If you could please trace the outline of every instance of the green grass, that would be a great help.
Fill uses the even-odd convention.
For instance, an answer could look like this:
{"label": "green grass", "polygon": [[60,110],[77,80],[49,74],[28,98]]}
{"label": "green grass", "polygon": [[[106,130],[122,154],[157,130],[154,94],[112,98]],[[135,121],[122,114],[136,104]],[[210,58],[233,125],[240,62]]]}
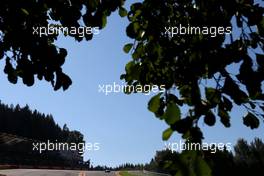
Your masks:
{"label": "green grass", "polygon": [[121,171],[118,173],[122,176],[151,176],[148,174],[146,174],[141,171],[137,170],[136,172],[135,170],[129,171],[123,171],[125,170]]}
{"label": "green grass", "polygon": [[132,174],[127,171],[121,171],[118,173],[122,176],[136,176]]}

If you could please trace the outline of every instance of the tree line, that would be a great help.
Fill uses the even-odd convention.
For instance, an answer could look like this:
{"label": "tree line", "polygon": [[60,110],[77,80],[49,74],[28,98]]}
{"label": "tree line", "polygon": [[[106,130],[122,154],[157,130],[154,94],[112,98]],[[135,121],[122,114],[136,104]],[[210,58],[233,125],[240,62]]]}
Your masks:
{"label": "tree line", "polygon": [[[36,110],[31,110],[27,104],[25,107],[20,107],[20,105],[7,105],[0,102],[0,134],[2,134],[0,138],[0,164],[25,165],[36,167],[43,166],[57,166],[64,167],[64,166],[73,168],[78,167],[87,167],[87,163],[84,163],[80,151],[76,151],[79,156],[79,159],[74,158],[73,155],[69,154],[70,159],[66,158],[62,155],[61,151],[46,151],[40,154],[39,151],[33,151],[33,142],[46,142],[48,141],[57,143],[57,142],[70,144],[71,143],[84,143],[83,135],[81,132],[74,130],[73,131],[68,128],[66,124],[61,128],[54,120],[53,116],[49,114],[47,115],[41,113]],[[16,139],[25,139],[25,141],[21,141],[16,143],[8,143]]]}
{"label": "tree line", "polygon": [[18,105],[6,105],[0,102],[0,132],[12,134],[19,136],[24,137],[35,140],[44,141],[50,140],[51,141],[80,143],[83,142],[83,135],[78,131],[70,131],[66,124],[61,128],[54,120],[53,116],[49,114],[47,115],[41,113],[36,110],[31,110],[27,104],[25,107],[21,107]]}
{"label": "tree line", "polygon": [[126,164],[122,164],[116,167],[115,169],[118,170],[142,170],[144,168],[144,164],[139,164],[125,163]]}
{"label": "tree line", "polygon": [[[208,164],[211,169],[212,176],[224,176],[222,175],[228,176],[235,175],[246,176],[250,175],[259,176],[263,174],[264,160],[264,144],[262,140],[258,138],[254,138],[256,139],[250,143],[249,143],[243,139],[239,139],[237,143],[234,147],[233,152],[225,150],[219,150],[215,153],[211,153],[210,151],[203,151],[203,158]],[[155,156],[149,163],[144,166],[144,169],[157,172],[165,173],[173,175],[177,175],[177,173],[182,172],[184,167],[180,166],[180,163],[183,163],[182,158],[188,160],[188,156],[186,153],[172,152],[169,150],[164,150],[160,151],[157,151]],[[188,173],[188,168],[185,168],[185,173]],[[182,155],[186,155],[186,157],[182,157]],[[204,165],[200,167],[205,167]]]}
{"label": "tree line", "polygon": [[[260,138],[256,138],[250,143],[243,139],[239,139],[234,147],[232,151],[230,151],[225,148],[224,150],[218,148],[215,153],[210,150],[206,151],[202,151],[203,155],[203,158],[208,164],[210,168],[210,174],[213,176],[231,176],[235,175],[246,176],[252,175],[257,176],[262,176],[261,172],[264,165],[264,143]],[[173,151],[167,149],[165,150],[157,151],[155,155],[149,163],[141,164],[125,163],[120,165],[116,167],[98,166],[92,166],[88,169],[93,170],[98,170],[102,171],[107,169],[110,170],[123,171],[121,170],[130,171],[143,171],[143,170],[165,174],[174,175],[178,176],[179,175],[184,174],[186,175],[191,174],[192,157],[190,157],[194,151],[181,152]],[[199,167],[193,169],[199,174]],[[208,167],[205,165],[199,166],[204,168]],[[196,162],[197,164],[201,164],[201,162]]]}

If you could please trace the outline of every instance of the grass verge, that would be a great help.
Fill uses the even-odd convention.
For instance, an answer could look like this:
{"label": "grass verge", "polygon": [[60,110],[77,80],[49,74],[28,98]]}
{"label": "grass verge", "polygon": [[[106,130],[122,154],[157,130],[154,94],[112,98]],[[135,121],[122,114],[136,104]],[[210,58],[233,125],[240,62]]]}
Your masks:
{"label": "grass verge", "polygon": [[122,176],[136,176],[132,174],[127,171],[121,171],[118,173]]}

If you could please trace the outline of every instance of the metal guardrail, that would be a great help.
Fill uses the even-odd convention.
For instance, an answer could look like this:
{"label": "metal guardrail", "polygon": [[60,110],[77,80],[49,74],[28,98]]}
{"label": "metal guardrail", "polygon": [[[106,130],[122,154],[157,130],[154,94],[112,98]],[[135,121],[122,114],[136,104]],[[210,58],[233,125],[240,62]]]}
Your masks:
{"label": "metal guardrail", "polygon": [[33,140],[27,138],[11,134],[0,132],[0,144],[4,144],[13,145],[23,142],[29,142]]}

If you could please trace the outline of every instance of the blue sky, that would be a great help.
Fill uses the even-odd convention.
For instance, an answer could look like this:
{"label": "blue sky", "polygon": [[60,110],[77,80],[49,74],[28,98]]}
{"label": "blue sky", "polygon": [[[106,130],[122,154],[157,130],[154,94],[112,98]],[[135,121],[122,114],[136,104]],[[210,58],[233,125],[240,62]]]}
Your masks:
{"label": "blue sky", "polygon": [[[19,104],[22,106],[28,104],[31,108],[47,114],[52,114],[54,118],[61,126],[66,123],[70,129],[78,130],[83,133],[87,142],[95,143],[96,142],[100,143],[100,151],[94,151],[86,152],[85,159],[91,158],[93,165],[99,164],[113,166],[127,162],[138,163],[142,163],[149,162],[154,155],[156,150],[160,150],[164,147],[164,143],[161,138],[162,131],[167,128],[165,123],[155,118],[154,115],[147,110],[147,103],[151,96],[140,94],[127,95],[120,93],[111,94],[107,96],[98,92],[98,86],[104,84],[122,83],[119,78],[124,71],[125,64],[129,61],[130,57],[122,51],[123,45],[131,41],[125,34],[125,29],[128,23],[126,18],[121,19],[116,13],[110,17],[106,28],[101,31],[99,35],[95,36],[92,41],[78,43],[70,38],[62,38],[56,43],[61,47],[67,48],[68,52],[67,60],[63,67],[64,71],[73,79],[73,85],[66,91],[54,91],[49,83],[42,81],[37,81],[33,87],[28,87],[22,84],[21,80],[15,85],[9,83],[4,73],[0,74],[1,90],[0,99],[3,103],[10,104]],[[241,137],[251,140],[255,137],[263,137],[263,123],[258,130],[251,130],[243,125],[241,116],[245,114],[242,110],[238,109],[233,112],[232,121],[232,127],[229,129],[224,128],[219,121],[215,127],[208,127],[201,122],[201,126],[204,128],[205,141],[212,142],[230,142],[233,144]],[[174,134],[170,140],[176,142],[180,140],[180,135]],[[0,60],[0,70],[3,71],[4,60]]]}

